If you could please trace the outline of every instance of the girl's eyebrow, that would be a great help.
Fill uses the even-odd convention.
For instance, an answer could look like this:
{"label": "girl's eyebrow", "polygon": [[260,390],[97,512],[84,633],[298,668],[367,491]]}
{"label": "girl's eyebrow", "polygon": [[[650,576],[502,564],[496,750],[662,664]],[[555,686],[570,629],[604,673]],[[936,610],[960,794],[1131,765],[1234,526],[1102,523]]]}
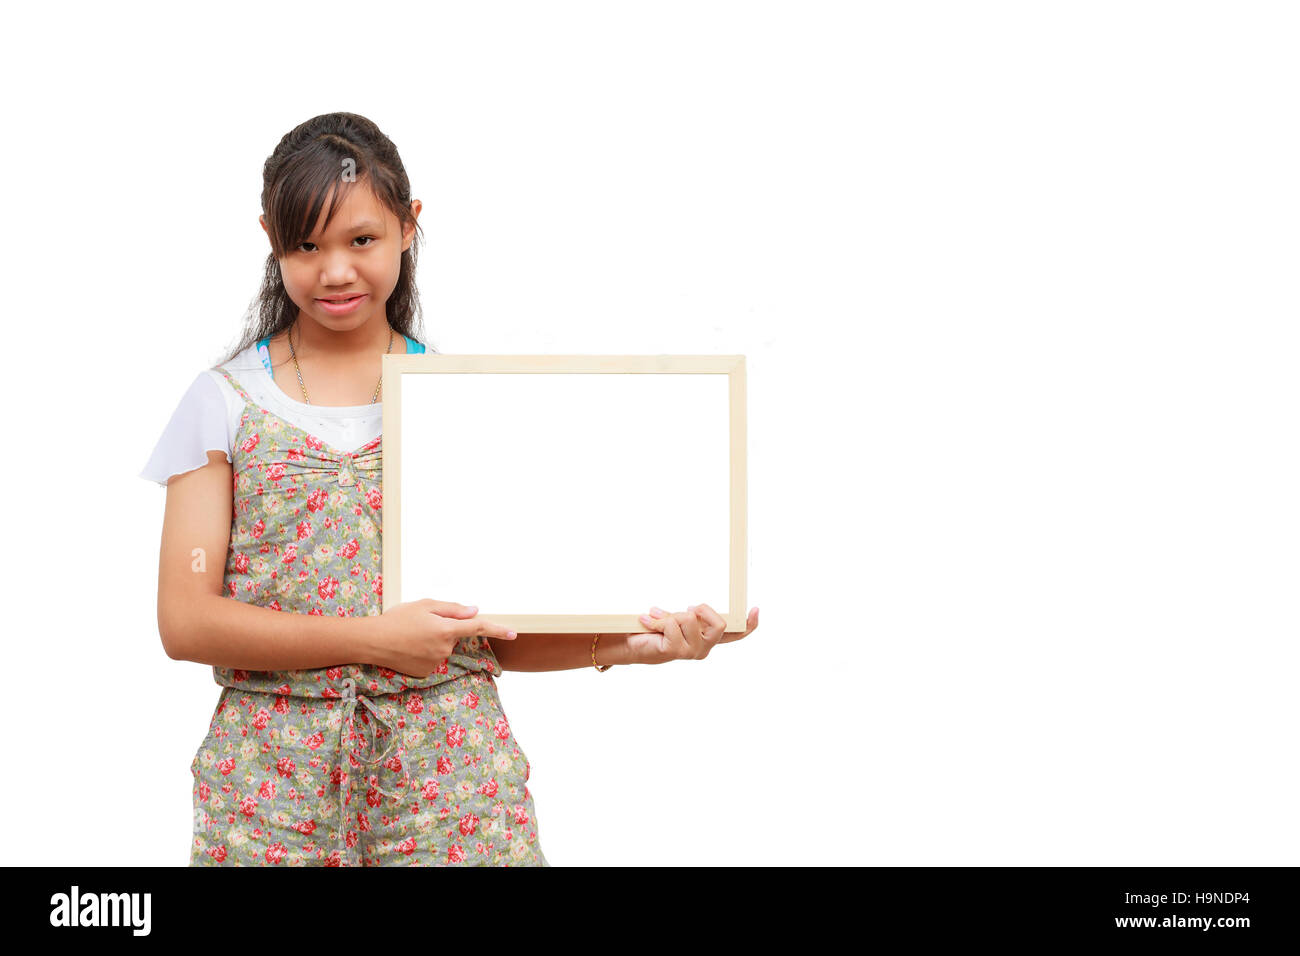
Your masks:
{"label": "girl's eyebrow", "polygon": [[[347,231],[350,234],[360,232],[378,232],[382,227],[377,223],[370,221],[364,221],[354,225]],[[309,239],[303,241],[314,241]]]}

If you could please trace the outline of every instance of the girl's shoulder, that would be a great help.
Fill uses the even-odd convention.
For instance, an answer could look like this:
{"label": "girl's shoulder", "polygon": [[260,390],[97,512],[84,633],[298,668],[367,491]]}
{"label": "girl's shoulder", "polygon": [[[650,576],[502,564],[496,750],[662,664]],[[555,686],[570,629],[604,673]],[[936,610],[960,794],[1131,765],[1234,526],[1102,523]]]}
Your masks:
{"label": "girl's shoulder", "polygon": [[211,369],[197,375],[176,406],[139,477],[151,480],[164,487],[172,477],[208,464],[207,451],[223,451],[228,461],[233,461],[229,406]]}

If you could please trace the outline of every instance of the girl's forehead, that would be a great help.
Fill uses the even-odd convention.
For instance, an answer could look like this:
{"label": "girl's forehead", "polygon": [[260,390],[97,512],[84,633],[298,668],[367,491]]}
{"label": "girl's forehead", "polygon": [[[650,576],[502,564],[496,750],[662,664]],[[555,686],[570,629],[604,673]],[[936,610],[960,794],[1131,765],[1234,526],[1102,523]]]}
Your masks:
{"label": "girl's forehead", "polygon": [[[312,234],[350,233],[359,229],[385,230],[396,217],[384,204],[379,201],[367,186],[357,183],[340,188],[324,203]],[[332,214],[328,228],[322,230],[325,219]]]}

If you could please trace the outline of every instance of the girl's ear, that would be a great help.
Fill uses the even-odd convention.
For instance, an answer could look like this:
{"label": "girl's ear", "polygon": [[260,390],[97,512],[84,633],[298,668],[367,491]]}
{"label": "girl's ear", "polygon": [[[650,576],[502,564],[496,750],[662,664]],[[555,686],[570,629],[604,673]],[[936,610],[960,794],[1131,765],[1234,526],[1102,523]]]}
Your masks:
{"label": "girl's ear", "polygon": [[258,220],[265,233],[267,230],[264,215],[259,215]]}
{"label": "girl's ear", "polygon": [[[403,231],[402,250],[404,252],[408,249],[415,234],[415,225],[412,221]],[[417,219],[422,209],[422,204],[420,200],[412,200],[411,204],[411,208],[413,219]]]}

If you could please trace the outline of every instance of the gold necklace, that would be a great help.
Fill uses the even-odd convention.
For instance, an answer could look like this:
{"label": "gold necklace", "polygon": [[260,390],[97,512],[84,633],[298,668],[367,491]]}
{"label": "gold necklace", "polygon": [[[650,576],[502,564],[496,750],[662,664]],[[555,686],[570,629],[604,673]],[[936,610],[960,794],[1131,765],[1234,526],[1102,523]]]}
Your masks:
{"label": "gold necklace", "polygon": [[[303,381],[290,334],[286,337],[288,342],[298,379],[305,403],[310,404],[310,402]],[[376,403],[382,383],[382,372],[373,397],[371,403]],[[390,354],[393,342],[393,330],[390,325],[390,337],[386,354]]]}

